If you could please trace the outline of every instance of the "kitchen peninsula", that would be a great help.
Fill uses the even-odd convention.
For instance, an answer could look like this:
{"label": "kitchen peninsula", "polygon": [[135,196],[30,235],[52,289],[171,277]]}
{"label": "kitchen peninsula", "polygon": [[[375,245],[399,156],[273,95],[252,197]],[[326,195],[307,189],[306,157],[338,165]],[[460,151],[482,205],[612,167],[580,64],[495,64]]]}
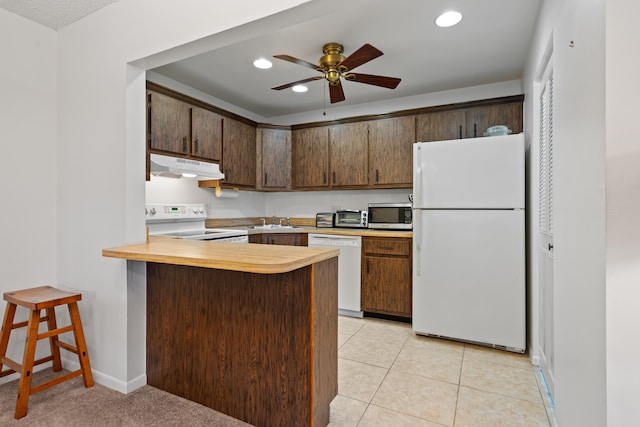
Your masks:
{"label": "kitchen peninsula", "polygon": [[102,250],[104,256],[147,262],[146,369],[148,384],[199,403],[254,425],[265,426],[326,426],[329,421],[329,405],[337,393],[337,304],[338,250],[334,249],[211,242],[151,237],[150,242]]}

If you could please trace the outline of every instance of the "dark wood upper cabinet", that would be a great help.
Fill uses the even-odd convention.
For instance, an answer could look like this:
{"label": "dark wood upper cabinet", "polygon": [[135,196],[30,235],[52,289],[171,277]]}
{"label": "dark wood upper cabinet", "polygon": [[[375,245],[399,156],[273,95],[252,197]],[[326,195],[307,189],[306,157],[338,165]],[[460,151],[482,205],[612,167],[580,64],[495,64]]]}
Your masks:
{"label": "dark wood upper cabinet", "polygon": [[168,96],[148,91],[147,96],[148,120],[147,124],[149,139],[149,148],[157,150],[183,154],[190,154],[190,109],[189,105]]}
{"label": "dark wood upper cabinet", "polygon": [[192,133],[192,155],[195,156],[217,161],[221,161],[222,147],[222,116],[213,112],[197,107],[191,107]]}
{"label": "dark wood upper cabinet", "polygon": [[220,161],[221,157],[222,129],[222,116],[215,113],[189,104],[177,99],[158,93],[149,91],[147,95],[148,99],[148,124],[149,148],[154,150],[196,157],[211,161]]}
{"label": "dark wood upper cabinet", "polygon": [[285,190],[291,188],[291,131],[282,129],[257,128],[257,149],[259,158],[257,163],[258,173],[257,189],[270,189]]}
{"label": "dark wood upper cabinet", "polygon": [[515,133],[523,132],[523,95],[519,95],[401,111],[387,114],[346,118],[334,121],[285,126],[258,124],[232,113],[151,82],[147,82],[147,137],[148,151],[219,162],[225,175],[222,186],[269,191],[391,188],[410,188],[412,184],[412,165],[413,143],[476,137],[481,137],[490,126],[506,125]]}
{"label": "dark wood upper cabinet", "polygon": [[523,132],[523,121],[522,100],[516,101],[483,105],[472,107],[430,112],[418,115],[416,126],[418,141],[425,142],[466,138],[482,137],[484,133],[490,126],[505,125],[515,133]]}
{"label": "dark wood upper cabinet", "polygon": [[255,188],[256,182],[256,127],[239,121],[228,118],[223,118],[223,151],[221,169],[226,175],[222,185],[229,186],[236,186],[246,188]]}
{"label": "dark wood upper cabinet", "polygon": [[368,126],[367,122],[358,122],[331,126],[329,129],[329,144],[330,166],[331,173],[330,182],[331,187],[339,187],[364,186],[368,185]]}
{"label": "dark wood upper cabinet", "polygon": [[466,137],[482,137],[484,133],[489,127],[499,125],[505,125],[515,133],[521,133],[523,130],[523,111],[521,102],[514,102],[502,104],[492,105],[470,108],[465,111],[466,117]]}
{"label": "dark wood upper cabinet", "polygon": [[369,123],[369,185],[375,186],[402,185],[412,186],[412,166],[413,144],[416,140],[416,120],[414,116],[393,118],[371,121]]}
{"label": "dark wood upper cabinet", "polygon": [[466,128],[465,123],[465,110],[449,110],[447,111],[437,111],[419,115],[416,118],[416,140],[422,142],[427,142],[444,140],[459,139],[465,137]]}
{"label": "dark wood upper cabinet", "polygon": [[312,128],[298,129],[292,131],[292,160],[293,174],[292,179],[294,188],[304,189],[313,188],[327,188],[329,185],[329,132],[328,127],[314,127]]}

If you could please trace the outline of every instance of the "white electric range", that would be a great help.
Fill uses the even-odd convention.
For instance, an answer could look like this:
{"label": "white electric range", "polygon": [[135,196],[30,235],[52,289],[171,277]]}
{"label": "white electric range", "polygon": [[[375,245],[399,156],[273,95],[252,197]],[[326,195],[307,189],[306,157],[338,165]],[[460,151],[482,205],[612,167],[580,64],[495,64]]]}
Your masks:
{"label": "white electric range", "polygon": [[162,236],[194,240],[210,240],[218,242],[248,243],[248,234],[247,230],[219,228],[205,228],[206,212],[204,204],[190,204],[180,203],[178,204],[146,204],[145,209],[146,226],[149,228],[149,235]]}

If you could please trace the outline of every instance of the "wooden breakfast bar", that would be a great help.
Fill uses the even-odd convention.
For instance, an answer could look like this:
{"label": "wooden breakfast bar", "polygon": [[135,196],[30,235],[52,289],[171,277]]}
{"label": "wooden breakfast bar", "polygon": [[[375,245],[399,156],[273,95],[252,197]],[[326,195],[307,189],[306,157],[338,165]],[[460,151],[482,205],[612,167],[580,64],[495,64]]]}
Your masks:
{"label": "wooden breakfast bar", "polygon": [[103,250],[103,256],[147,262],[146,362],[147,384],[204,405],[257,426],[326,426],[329,422],[329,405],[337,393],[337,298],[338,250],[334,249],[195,241],[156,237],[145,243]]}

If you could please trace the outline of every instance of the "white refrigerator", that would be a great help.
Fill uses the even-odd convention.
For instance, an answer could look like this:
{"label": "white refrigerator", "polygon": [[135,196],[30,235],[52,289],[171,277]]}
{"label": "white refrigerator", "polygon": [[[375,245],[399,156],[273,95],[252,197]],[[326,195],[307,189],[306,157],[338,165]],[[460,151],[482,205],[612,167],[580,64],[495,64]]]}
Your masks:
{"label": "white refrigerator", "polygon": [[413,329],[417,334],[437,336],[494,347],[515,352],[524,352],[526,343],[525,234],[525,174],[524,134],[421,143],[414,144],[413,194]]}

